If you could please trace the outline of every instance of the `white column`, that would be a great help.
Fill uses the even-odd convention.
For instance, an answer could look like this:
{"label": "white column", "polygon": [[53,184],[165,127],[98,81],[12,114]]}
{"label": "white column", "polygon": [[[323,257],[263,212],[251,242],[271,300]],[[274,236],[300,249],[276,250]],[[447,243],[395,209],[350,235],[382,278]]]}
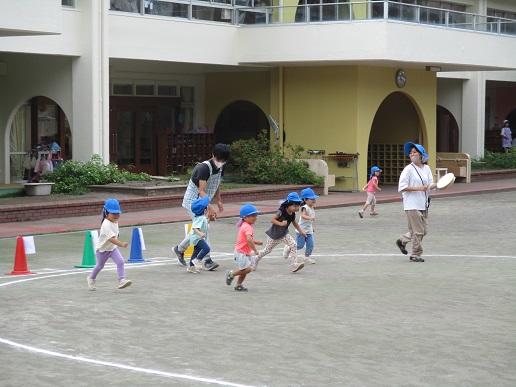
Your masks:
{"label": "white column", "polygon": [[470,79],[463,81],[463,95],[461,143],[461,151],[468,153],[473,157],[482,157],[484,154],[485,132],[485,109],[486,85],[485,74],[482,72],[472,72]]}
{"label": "white column", "polygon": [[81,20],[82,46],[82,55],[74,60],[72,65],[73,97],[73,115],[72,130],[73,158],[80,160],[89,160],[93,154],[100,154],[105,162],[109,162],[109,60],[106,41],[107,27],[107,14],[109,1],[101,0],[93,0],[86,2],[80,2],[82,16]]}

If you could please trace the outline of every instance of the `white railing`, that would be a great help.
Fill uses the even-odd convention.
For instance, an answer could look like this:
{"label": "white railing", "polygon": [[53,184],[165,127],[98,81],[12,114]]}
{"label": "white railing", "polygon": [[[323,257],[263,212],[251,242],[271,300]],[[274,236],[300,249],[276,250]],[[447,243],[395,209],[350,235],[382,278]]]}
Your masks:
{"label": "white railing", "polygon": [[194,20],[218,22],[243,26],[256,25],[276,25],[300,23],[324,23],[347,22],[370,20],[382,20],[421,24],[442,27],[516,36],[516,20],[416,5],[384,0],[356,1],[337,0],[332,3],[324,3],[320,0],[318,4],[302,4],[295,6],[272,6],[272,0],[111,0],[111,10],[139,14],[143,16],[152,15]]}

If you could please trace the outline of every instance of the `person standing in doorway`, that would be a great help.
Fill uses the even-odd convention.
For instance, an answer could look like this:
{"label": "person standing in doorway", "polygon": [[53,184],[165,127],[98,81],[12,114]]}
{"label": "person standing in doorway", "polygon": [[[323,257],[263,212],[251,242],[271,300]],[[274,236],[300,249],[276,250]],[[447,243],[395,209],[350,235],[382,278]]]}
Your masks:
{"label": "person standing in doorway", "polygon": [[509,120],[505,120],[503,124],[503,126],[501,130],[502,143],[502,147],[504,148],[505,153],[507,153],[511,150],[512,146],[512,132],[510,126]]}
{"label": "person standing in doorway", "polygon": [[[193,171],[186,190],[183,200],[182,205],[193,220],[195,216],[191,209],[194,200],[208,196],[212,204],[208,205],[207,216],[210,219],[215,219],[217,215],[217,211],[221,212],[224,210],[223,203],[221,198],[220,185],[222,181],[223,167],[229,158],[230,152],[229,145],[219,143],[214,146],[212,154],[212,158],[196,165]],[[186,262],[184,259],[184,253],[190,244],[190,238],[188,236],[172,249],[176,255],[180,264],[186,267]],[[207,254],[204,260],[204,269],[211,271],[220,266]],[[211,246],[210,240],[205,241]]]}
{"label": "person standing in doorway", "polygon": [[407,142],[404,147],[405,154],[410,158],[411,163],[405,167],[400,176],[399,181],[398,191],[402,193],[404,210],[408,221],[408,232],[400,236],[395,243],[403,254],[408,254],[406,247],[407,243],[412,242],[412,251],[410,257],[410,261],[415,262],[424,262],[422,255],[423,252],[422,241],[427,232],[427,221],[429,201],[429,190],[435,188],[431,168],[426,164],[429,157],[422,145],[411,142]]}

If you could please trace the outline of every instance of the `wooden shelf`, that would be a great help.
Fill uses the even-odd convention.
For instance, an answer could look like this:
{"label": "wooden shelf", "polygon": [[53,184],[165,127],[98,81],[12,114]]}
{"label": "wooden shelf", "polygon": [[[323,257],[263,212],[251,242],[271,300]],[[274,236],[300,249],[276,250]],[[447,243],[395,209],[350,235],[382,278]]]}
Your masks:
{"label": "wooden shelf", "polygon": [[383,171],[381,181],[386,184],[397,184],[401,173],[406,164],[408,164],[409,160],[404,154],[403,150],[404,144],[369,144],[368,151],[368,167],[375,165],[379,166]]}

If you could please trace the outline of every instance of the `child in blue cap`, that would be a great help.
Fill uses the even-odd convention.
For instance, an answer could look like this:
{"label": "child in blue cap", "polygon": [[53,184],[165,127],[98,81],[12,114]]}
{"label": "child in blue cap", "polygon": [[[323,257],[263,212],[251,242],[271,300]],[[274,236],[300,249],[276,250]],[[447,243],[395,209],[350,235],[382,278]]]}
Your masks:
{"label": "child in blue cap", "polygon": [[118,284],[118,289],[122,289],[131,285],[133,282],[125,278],[124,259],[117,247],[127,247],[129,243],[120,241],[118,238],[119,232],[118,221],[122,211],[118,200],[114,199],[107,199],[104,204],[102,214],[102,221],[98,241],[95,247],[96,251],[96,265],[92,272],[87,278],[88,288],[93,291],[96,290],[96,277],[103,268],[108,259],[111,258],[116,264],[119,283]]}
{"label": "child in blue cap", "polygon": [[251,204],[244,204],[240,210],[240,220],[237,225],[238,229],[234,255],[238,269],[230,271],[226,273],[226,283],[229,287],[233,281],[234,277],[238,277],[237,283],[235,287],[235,291],[247,291],[247,289],[242,285],[246,275],[252,271],[252,258],[253,252],[258,256],[258,252],[256,246],[263,243],[254,239],[254,232],[253,225],[256,221],[258,213],[256,207]]}
{"label": "child in blue cap", "polygon": [[197,199],[192,202],[191,211],[195,216],[192,223],[192,228],[190,234],[190,244],[194,246],[194,250],[187,268],[188,272],[196,274],[200,272],[203,268],[202,261],[205,256],[210,252],[210,247],[206,241],[208,236],[208,226],[207,209],[210,202],[209,196],[205,196],[205,197]]}
{"label": "child in blue cap", "polygon": [[270,253],[274,247],[281,243],[283,243],[287,245],[290,251],[289,255],[291,264],[291,271],[294,273],[300,270],[304,267],[304,263],[298,261],[297,252],[297,244],[293,237],[288,232],[288,226],[292,223],[298,232],[304,237],[306,237],[306,233],[295,220],[297,211],[302,203],[302,200],[296,192],[291,192],[282,203],[271,221],[272,225],[266,232],[267,238],[264,249],[258,254],[254,267],[256,270],[256,266],[261,258]]}
{"label": "child in blue cap", "polygon": [[362,209],[358,213],[359,217],[363,219],[363,214],[368,207],[371,206],[371,210],[370,215],[374,216],[379,214],[375,210],[376,201],[376,197],[375,195],[376,191],[381,191],[381,188],[379,188],[379,183],[378,179],[382,171],[378,166],[372,166],[371,171],[370,178],[368,182],[361,190],[366,191],[367,195],[366,201]]}

